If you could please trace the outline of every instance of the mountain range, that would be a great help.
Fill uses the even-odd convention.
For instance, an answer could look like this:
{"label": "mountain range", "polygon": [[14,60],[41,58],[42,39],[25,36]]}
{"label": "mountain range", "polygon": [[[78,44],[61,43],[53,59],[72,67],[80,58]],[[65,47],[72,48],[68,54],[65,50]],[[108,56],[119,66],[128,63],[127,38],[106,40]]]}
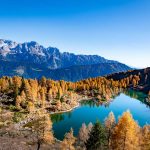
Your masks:
{"label": "mountain range", "polygon": [[59,51],[59,49],[52,47],[45,48],[45,47],[41,45],[36,42],[32,41],[31,42],[19,43],[13,41],[0,39],[0,76],[12,76],[16,75],[23,76],[27,78],[40,78],[43,76],[57,80],[60,80],[75,81],[92,77],[107,75],[112,73],[126,71],[131,69],[130,67],[117,61],[105,59],[106,58],[96,55],[76,55],[72,53],[64,52],[63,53]]}

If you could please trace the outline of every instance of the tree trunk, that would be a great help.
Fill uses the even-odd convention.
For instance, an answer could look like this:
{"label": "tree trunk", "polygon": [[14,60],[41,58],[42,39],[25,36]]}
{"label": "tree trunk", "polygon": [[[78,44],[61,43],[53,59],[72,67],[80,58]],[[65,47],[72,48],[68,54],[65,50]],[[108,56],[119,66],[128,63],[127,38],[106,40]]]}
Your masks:
{"label": "tree trunk", "polygon": [[38,145],[37,150],[41,150],[40,149],[41,144],[39,140],[37,143]]}

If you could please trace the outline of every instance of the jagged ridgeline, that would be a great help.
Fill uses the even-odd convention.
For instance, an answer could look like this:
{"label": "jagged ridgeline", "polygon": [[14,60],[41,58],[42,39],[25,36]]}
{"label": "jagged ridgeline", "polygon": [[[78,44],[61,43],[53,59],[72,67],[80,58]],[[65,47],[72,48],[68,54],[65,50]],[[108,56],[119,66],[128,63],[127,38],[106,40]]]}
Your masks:
{"label": "jagged ridgeline", "polygon": [[54,111],[59,110],[57,111],[69,109],[69,107],[76,105],[78,99],[82,96],[86,96],[94,98],[100,102],[110,100],[114,96],[119,93],[122,89],[131,88],[135,90],[139,90],[144,92],[150,95],[150,67],[142,70],[137,70],[119,73],[110,75],[111,76],[91,78],[77,82],[67,82],[62,80],[60,81],[55,81],[44,77],[40,80],[32,79],[25,79],[21,77],[4,77],[0,79],[0,87],[1,99],[2,103],[7,105],[9,102],[9,107],[14,105],[14,109],[22,109],[30,111],[34,110],[36,108],[47,108]]}
{"label": "jagged ridgeline", "polygon": [[103,76],[117,72],[126,71],[132,69],[126,65],[116,61],[106,59],[100,56],[96,55],[76,55],[72,53],[64,52],[63,53],[59,51],[59,49],[52,47],[45,48],[45,47],[33,41],[32,42],[18,43],[8,40],[2,40],[1,38],[0,43],[0,77],[5,76],[22,76],[25,78],[36,78],[40,79],[43,76],[56,80],[77,81],[91,77]]}

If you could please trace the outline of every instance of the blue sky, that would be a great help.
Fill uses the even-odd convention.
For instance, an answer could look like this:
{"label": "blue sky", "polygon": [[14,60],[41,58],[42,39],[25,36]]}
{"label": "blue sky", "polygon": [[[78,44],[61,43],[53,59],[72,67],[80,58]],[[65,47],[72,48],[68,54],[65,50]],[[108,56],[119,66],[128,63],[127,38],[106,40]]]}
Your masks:
{"label": "blue sky", "polygon": [[127,64],[131,66],[140,67],[145,67],[150,66],[150,0],[4,0],[0,0],[0,38],[13,40],[19,42],[29,41],[33,40],[45,46],[51,46],[58,47],[62,51],[73,52],[77,54],[97,54],[105,57],[109,59],[114,59]]}

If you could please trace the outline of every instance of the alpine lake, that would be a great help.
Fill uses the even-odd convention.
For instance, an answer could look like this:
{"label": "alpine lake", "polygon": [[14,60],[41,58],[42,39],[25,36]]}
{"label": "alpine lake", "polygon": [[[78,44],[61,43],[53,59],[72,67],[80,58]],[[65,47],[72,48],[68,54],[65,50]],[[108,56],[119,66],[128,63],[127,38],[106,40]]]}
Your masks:
{"label": "alpine lake", "polygon": [[102,104],[101,105],[91,100],[82,101],[80,102],[80,106],[76,108],[69,112],[62,113],[56,114],[51,115],[51,119],[53,123],[53,128],[54,134],[56,138],[62,140],[64,137],[65,133],[69,131],[72,127],[74,131],[74,135],[77,136],[82,123],[89,124],[90,122],[95,123],[97,119],[98,120],[103,124],[105,119],[111,111],[113,112],[116,118],[117,122],[120,115],[121,116],[125,111],[129,110],[133,116],[134,119],[138,122],[140,126],[144,126],[146,124],[150,124],[150,105],[146,101],[147,95],[141,92],[137,92],[132,90],[126,90],[112,99],[112,101],[108,103]]}

